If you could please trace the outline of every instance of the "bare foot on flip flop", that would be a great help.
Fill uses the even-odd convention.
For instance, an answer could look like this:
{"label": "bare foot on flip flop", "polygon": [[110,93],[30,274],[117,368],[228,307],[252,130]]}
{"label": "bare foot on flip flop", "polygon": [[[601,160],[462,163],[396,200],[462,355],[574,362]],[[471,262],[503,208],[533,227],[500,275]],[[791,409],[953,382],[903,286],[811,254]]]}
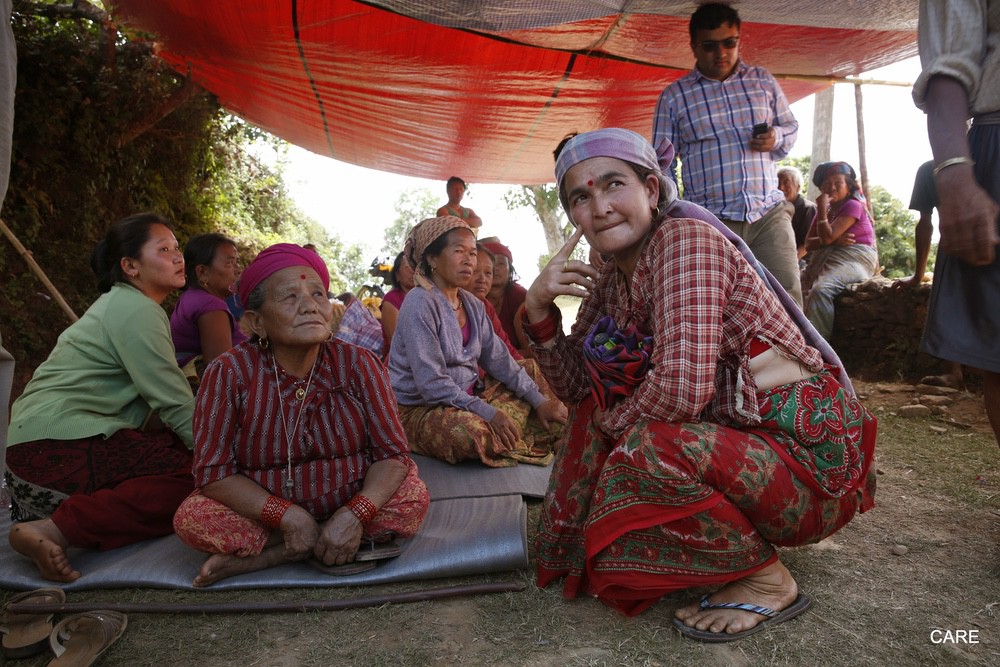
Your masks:
{"label": "bare foot on flip flop", "polygon": [[8,538],[10,546],[16,551],[32,559],[39,569],[41,576],[47,580],[61,582],[72,582],[81,576],[80,572],[73,569],[66,554],[66,550],[70,545],[56,525],[49,518],[15,524],[10,530]]}
{"label": "bare foot on flip flop", "polygon": [[[795,602],[798,596],[798,587],[790,571],[779,561],[746,577],[729,584],[707,597],[710,604],[728,603],[744,603],[767,608],[778,612]],[[747,631],[767,620],[767,616],[740,609],[723,609],[713,608],[703,609],[698,602],[678,609],[675,613],[676,618],[686,626],[713,633],[735,634]]]}

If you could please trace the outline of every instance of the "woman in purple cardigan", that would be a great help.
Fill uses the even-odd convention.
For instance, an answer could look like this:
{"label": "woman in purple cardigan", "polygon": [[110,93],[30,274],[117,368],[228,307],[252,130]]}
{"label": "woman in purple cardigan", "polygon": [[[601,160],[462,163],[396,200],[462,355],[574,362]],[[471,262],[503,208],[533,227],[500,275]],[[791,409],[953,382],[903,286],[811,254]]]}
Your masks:
{"label": "woman in purple cardigan", "polygon": [[[408,293],[401,309],[389,357],[390,379],[412,451],[454,463],[473,458],[493,467],[513,466],[519,461],[545,465],[551,460],[552,446],[561,432],[561,427],[550,423],[566,424],[567,409],[518,366],[492,327],[482,302],[464,288],[470,284],[477,260],[476,239],[470,227],[458,217],[446,216],[422,221],[411,232],[403,251],[415,269],[416,287]],[[487,374],[480,380],[479,367]]]}

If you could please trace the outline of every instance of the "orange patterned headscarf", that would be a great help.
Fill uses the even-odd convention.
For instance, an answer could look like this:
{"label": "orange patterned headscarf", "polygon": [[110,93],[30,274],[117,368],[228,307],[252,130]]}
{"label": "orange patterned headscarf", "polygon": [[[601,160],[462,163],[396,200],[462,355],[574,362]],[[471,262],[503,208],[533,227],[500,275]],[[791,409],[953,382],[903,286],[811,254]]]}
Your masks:
{"label": "orange patterned headscarf", "polygon": [[441,236],[456,228],[463,228],[472,231],[471,227],[463,220],[454,216],[443,216],[426,219],[417,224],[410,232],[406,240],[403,250],[404,257],[414,268],[414,279],[416,284],[429,290],[432,286],[426,277],[428,267],[423,255],[428,247]]}

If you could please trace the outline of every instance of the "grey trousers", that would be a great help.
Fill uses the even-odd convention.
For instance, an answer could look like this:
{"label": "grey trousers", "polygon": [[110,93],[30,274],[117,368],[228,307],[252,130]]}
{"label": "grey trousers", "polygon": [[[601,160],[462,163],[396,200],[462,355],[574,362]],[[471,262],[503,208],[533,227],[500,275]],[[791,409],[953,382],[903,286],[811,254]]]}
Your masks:
{"label": "grey trousers", "polygon": [[789,201],[783,201],[770,208],[763,217],[752,223],[722,220],[725,225],[745,241],[756,258],[778,281],[801,309],[803,301],[794,231],[791,223],[794,207]]}

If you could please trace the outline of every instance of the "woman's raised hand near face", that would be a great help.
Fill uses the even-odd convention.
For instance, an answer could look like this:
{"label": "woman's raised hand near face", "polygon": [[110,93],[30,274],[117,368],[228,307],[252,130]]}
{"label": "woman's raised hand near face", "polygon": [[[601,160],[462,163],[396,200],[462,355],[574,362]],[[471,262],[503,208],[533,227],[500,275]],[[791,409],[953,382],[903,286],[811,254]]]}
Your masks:
{"label": "woman's raised hand near face", "polygon": [[548,316],[550,306],[558,295],[586,297],[594,287],[599,275],[597,269],[582,261],[571,259],[573,251],[583,235],[583,228],[577,228],[571,236],[551,259],[529,288],[525,300],[525,310],[529,322],[540,322]]}

